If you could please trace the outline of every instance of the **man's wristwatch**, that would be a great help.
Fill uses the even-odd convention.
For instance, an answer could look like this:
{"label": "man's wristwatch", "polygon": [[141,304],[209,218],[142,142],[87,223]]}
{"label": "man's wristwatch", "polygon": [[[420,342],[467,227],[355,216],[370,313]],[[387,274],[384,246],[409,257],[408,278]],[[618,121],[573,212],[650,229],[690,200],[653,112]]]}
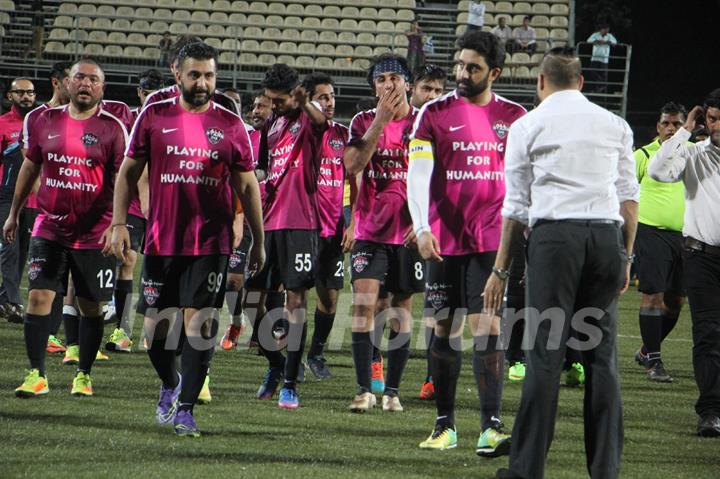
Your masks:
{"label": "man's wristwatch", "polygon": [[509,272],[508,270],[504,270],[494,266],[492,268],[492,272],[502,280],[507,280],[509,276]]}
{"label": "man's wristwatch", "polygon": [[636,258],[635,254],[632,254],[627,257],[627,259],[628,263],[632,264],[634,263]]}

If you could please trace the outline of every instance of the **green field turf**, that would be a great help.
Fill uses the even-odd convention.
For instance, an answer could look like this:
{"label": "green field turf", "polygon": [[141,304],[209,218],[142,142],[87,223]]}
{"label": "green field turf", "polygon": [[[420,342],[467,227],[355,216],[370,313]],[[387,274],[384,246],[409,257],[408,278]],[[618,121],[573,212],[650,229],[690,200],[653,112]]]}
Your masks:
{"label": "green field turf", "polygon": [[[195,416],[205,436],[197,440],[176,438],[171,429],[153,424],[159,383],[145,353],[112,354],[109,363],[96,364],[93,374],[96,396],[89,399],[72,398],[69,393],[74,368],[60,365],[61,355],[47,358],[51,394],[36,400],[16,400],[12,391],[21,382],[26,364],[21,325],[0,323],[0,425],[2,436],[0,451],[0,478],[17,477],[347,477],[397,477],[493,478],[497,468],[507,466],[507,458],[481,459],[473,451],[479,432],[479,413],[469,354],[465,355],[457,402],[458,449],[442,452],[420,451],[416,445],[430,433],[434,419],[434,405],[416,399],[426,369],[422,351],[414,350],[403,380],[401,396],[406,412],[398,414],[384,413],[379,409],[365,415],[351,415],[346,409],[355,390],[347,315],[340,314],[332,339],[344,338],[342,350],[327,353],[334,377],[325,383],[310,380],[298,387],[302,406],[298,411],[280,411],[274,402],[261,402],[253,399],[266,365],[263,359],[246,350],[216,352],[211,374],[212,404],[195,408]],[[690,319],[686,311],[664,347],[665,366],[676,381],[672,384],[651,384],[632,358],[639,343],[637,321],[638,293],[632,290],[622,299],[619,350],[625,417],[625,446],[622,465],[622,478],[720,478],[720,439],[701,439],[694,435],[696,420],[693,408],[696,392],[691,363]],[[586,478],[583,443],[582,390],[562,387],[555,439],[548,460],[546,478]],[[519,402],[521,385],[505,383],[503,418],[509,431]],[[347,311],[349,296],[345,293],[340,311]],[[139,321],[135,325],[135,340],[141,331]],[[420,328],[416,320],[415,339]]]}

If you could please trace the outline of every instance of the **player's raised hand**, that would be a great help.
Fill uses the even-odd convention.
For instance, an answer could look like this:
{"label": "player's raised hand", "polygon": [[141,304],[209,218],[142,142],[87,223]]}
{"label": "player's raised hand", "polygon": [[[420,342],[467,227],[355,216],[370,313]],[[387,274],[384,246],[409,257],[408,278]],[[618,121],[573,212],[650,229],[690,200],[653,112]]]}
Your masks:
{"label": "player's raised hand", "polygon": [[428,261],[438,262],[442,262],[443,260],[440,254],[440,249],[439,242],[432,233],[428,231],[423,231],[417,238],[417,247],[422,258]]}
{"label": "player's raised hand", "polygon": [[111,241],[112,251],[119,260],[125,263],[126,259],[125,255],[125,251],[130,249],[131,245],[128,229],[126,225],[116,225],[110,228],[112,232]]}
{"label": "player's raised hand", "polygon": [[6,242],[11,243],[15,241],[17,228],[17,218],[9,215],[3,227],[3,237]]}
{"label": "player's raised hand", "polygon": [[309,97],[308,93],[302,85],[299,85],[292,90],[291,94],[297,102],[299,106],[305,105],[308,101]]}
{"label": "player's raised hand", "polygon": [[705,113],[705,109],[701,106],[697,105],[689,113],[685,122],[684,127],[686,130],[691,132],[695,129],[697,120],[698,117],[702,117]]}
{"label": "player's raised hand", "polygon": [[375,118],[382,126],[386,125],[392,121],[395,116],[396,110],[395,105],[398,99],[397,96],[397,92],[394,90],[386,90],[381,93],[377,105]]}

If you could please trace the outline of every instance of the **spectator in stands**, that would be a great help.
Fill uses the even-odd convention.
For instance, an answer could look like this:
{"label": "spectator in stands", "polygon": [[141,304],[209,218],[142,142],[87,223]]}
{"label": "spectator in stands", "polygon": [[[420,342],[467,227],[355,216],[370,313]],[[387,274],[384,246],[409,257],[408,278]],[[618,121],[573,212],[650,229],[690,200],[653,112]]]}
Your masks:
{"label": "spectator in stands", "polygon": [[587,73],[589,90],[601,93],[607,92],[608,68],[611,46],[617,44],[617,40],[610,32],[610,26],[606,23],[598,25],[598,31],[594,32],[588,39],[587,42],[593,44],[592,55],[590,65],[590,69]]}
{"label": "spectator in stands", "polygon": [[447,78],[447,73],[443,69],[436,65],[430,64],[426,64],[414,70],[412,92],[410,102],[412,106],[419,109],[426,103],[439,97],[443,94]]}
{"label": "spectator in stands", "polygon": [[527,52],[531,55],[534,53],[537,47],[535,30],[530,25],[530,16],[524,16],[522,25],[514,30],[513,35],[514,39],[512,51],[514,52],[521,51]]}
{"label": "spectator in stands", "polygon": [[503,16],[498,18],[498,25],[494,27],[490,32],[497,37],[507,52],[512,53],[513,41],[513,32],[511,28],[507,25],[507,17]]}
{"label": "spectator in stands", "polygon": [[160,55],[159,65],[163,67],[169,67],[168,59],[170,51],[173,45],[172,39],[170,35],[170,32],[166,31],[163,36],[159,43]]}
{"label": "spectator in stands", "polygon": [[31,11],[32,39],[24,51],[23,55],[23,59],[27,58],[32,50],[35,50],[36,59],[39,60],[42,58],[43,43],[44,37],[44,8],[42,0],[35,0],[32,2]]}
{"label": "spectator in stands", "polygon": [[406,31],[405,34],[408,39],[408,57],[407,59],[410,67],[413,71],[424,63],[424,53],[423,49],[424,41],[424,37],[422,32],[418,25],[418,21],[412,21],[410,30]]}
{"label": "spectator in stands", "polygon": [[467,24],[467,31],[476,30],[481,30],[484,24],[484,16],[486,8],[482,2],[478,1],[471,0],[469,4]]}
{"label": "spectator in stands", "polygon": [[238,111],[242,111],[241,106],[241,95],[239,91],[237,89],[233,88],[227,88],[223,90],[223,93],[227,96],[233,99],[237,105],[238,109]]}

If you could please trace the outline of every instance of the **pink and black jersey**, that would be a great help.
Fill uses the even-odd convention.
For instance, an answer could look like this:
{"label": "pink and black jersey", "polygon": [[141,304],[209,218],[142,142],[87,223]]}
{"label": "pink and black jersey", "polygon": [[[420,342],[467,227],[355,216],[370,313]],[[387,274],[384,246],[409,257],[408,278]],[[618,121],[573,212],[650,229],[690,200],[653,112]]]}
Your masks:
{"label": "pink and black jersey", "polygon": [[487,105],[479,106],[470,103],[455,92],[446,95],[423,106],[416,120],[413,138],[433,142],[435,163],[430,189],[430,201],[429,220],[432,231],[438,240],[443,255],[462,255],[498,250],[502,224],[501,210],[506,191],[504,154],[508,131],[512,123],[527,112],[523,107],[495,94]]}
{"label": "pink and black jersey", "polygon": [[159,256],[188,256],[231,253],[233,224],[234,212],[229,178],[232,170],[252,171],[254,161],[249,138],[244,124],[238,116],[212,101],[204,113],[191,113],[182,108],[177,97],[151,104],[142,110],[133,129],[126,156],[138,159],[142,158],[147,162],[149,173],[149,212],[145,243],[145,254]]}
{"label": "pink and black jersey", "polygon": [[110,225],[112,217],[113,181],[123,159],[126,145],[127,133],[123,123],[113,115],[100,108],[94,116],[84,120],[76,120],[71,117],[67,106],[45,110],[33,124],[27,154],[27,159],[43,166],[37,198],[39,213],[31,235],[59,243],[71,249],[100,249],[99,241],[103,233]]}
{"label": "pink and black jersey", "polygon": [[342,218],[345,172],[343,162],[343,153],[348,140],[349,131],[347,127],[338,123],[332,122],[323,135],[320,145],[320,166],[318,178],[318,192],[317,196],[318,212],[321,226],[320,237],[333,237],[342,231]]}
{"label": "pink and black jersey", "polygon": [[[147,96],[145,103],[141,108],[141,110],[152,104],[165,100],[179,97],[181,95],[179,87],[177,85],[173,85],[156,91]],[[213,94],[211,100],[235,114],[239,117],[240,113],[238,103],[230,97],[216,90]]]}
{"label": "pink and black jersey", "polygon": [[11,203],[13,198],[19,170],[23,162],[23,158],[21,150],[21,138],[23,118],[15,106],[13,106],[10,111],[0,117],[0,203]]}
{"label": "pink and black jersey", "polygon": [[[359,240],[366,240],[384,244],[403,244],[403,236],[411,228],[412,224],[407,202],[408,147],[409,139],[418,110],[413,108],[405,118],[392,121],[386,125],[378,141],[376,151],[362,173],[361,184],[358,194],[355,215],[355,237]],[[349,145],[363,136],[375,118],[376,109],[358,113],[353,119],[350,126]]]}
{"label": "pink and black jersey", "polygon": [[129,132],[132,128],[136,118],[129,106],[123,102],[111,100],[102,100],[101,104],[101,108],[105,110],[121,120],[121,121]]}
{"label": "pink and black jersey", "polygon": [[267,168],[267,179],[265,187],[264,214],[264,226],[266,231],[294,229],[311,230],[320,228],[317,210],[317,180],[319,143],[323,130],[323,126],[315,127],[308,115],[300,109],[288,115],[271,118],[263,130],[260,152],[260,169]]}

